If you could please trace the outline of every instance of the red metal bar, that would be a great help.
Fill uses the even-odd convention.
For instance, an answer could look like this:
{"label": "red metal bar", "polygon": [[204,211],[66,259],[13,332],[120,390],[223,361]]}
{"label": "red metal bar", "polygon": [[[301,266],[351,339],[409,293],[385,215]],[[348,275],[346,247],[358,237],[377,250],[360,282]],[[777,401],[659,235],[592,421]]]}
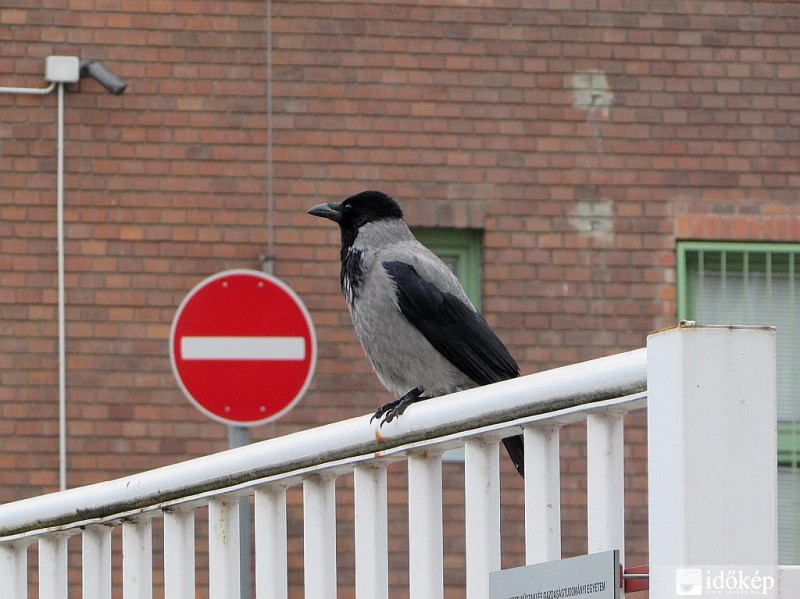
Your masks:
{"label": "red metal bar", "polygon": [[649,564],[642,565],[633,567],[625,568],[622,574],[622,583],[625,593],[630,593],[649,589],[649,577],[630,577],[627,575],[649,575]]}

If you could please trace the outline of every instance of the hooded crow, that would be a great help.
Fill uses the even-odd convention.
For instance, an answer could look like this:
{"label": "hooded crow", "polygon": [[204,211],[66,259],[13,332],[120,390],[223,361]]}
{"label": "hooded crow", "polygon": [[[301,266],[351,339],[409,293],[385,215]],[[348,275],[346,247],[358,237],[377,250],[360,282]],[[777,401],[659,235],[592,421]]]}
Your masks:
{"label": "hooded crow", "polygon": [[[470,301],[454,273],[437,256],[416,240],[404,221],[401,209],[394,199],[380,191],[364,191],[337,203],[320,204],[308,209],[309,214],[329,219],[337,223],[341,232],[341,286],[360,343],[382,384],[398,399],[382,406],[372,416],[386,423],[398,418],[411,403],[519,376],[519,367],[506,348]],[[503,440],[516,469],[524,476],[522,436],[514,436]]]}

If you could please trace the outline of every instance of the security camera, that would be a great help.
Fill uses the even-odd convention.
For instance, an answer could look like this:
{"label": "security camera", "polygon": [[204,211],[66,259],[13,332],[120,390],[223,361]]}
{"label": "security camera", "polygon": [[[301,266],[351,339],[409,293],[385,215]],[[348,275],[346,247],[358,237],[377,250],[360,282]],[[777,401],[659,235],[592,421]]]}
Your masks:
{"label": "security camera", "polygon": [[119,95],[125,90],[127,84],[113,73],[106,68],[102,63],[91,60],[80,60],[80,76],[89,76],[98,81],[110,94]]}

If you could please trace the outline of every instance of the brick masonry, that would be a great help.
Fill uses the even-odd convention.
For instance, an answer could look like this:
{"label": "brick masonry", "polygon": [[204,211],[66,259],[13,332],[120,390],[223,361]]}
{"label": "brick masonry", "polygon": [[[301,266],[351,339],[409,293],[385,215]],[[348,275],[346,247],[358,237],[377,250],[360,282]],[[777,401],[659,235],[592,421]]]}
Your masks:
{"label": "brick masonry", "polygon": [[[338,287],[337,231],[305,215],[305,207],[368,188],[382,189],[400,198],[412,224],[479,228],[484,231],[483,309],[526,373],[643,346],[647,332],[675,322],[674,248],[677,239],[800,241],[800,5],[790,1],[547,0],[532,7],[520,2],[273,2],[274,271],[302,296],[318,326],[320,357],[315,382],[302,404],[281,422],[253,430],[255,440],[361,414],[388,400],[355,341]],[[69,486],[102,480],[226,448],[226,430],[202,418],[180,395],[168,367],[167,340],[172,316],[183,295],[203,277],[227,268],[257,267],[268,246],[267,197],[266,2],[257,1],[8,0],[0,8],[0,85],[41,87],[44,57],[58,53],[101,60],[130,84],[124,96],[109,96],[91,79],[69,87],[66,97],[66,232],[69,458]],[[55,203],[55,96],[0,96],[0,502],[54,490],[57,485],[57,405]],[[585,552],[584,430],[571,426],[562,436],[565,555]],[[644,563],[646,556],[646,457],[643,418],[630,416],[628,468],[628,563]],[[445,469],[448,597],[463,595],[463,510],[458,490],[461,469],[450,463]],[[523,563],[521,484],[503,461],[504,567]],[[302,583],[300,496],[290,492],[291,582]],[[390,516],[400,539],[405,532],[404,471],[391,472]],[[392,582],[403,594],[407,558],[401,540],[392,544]],[[341,481],[341,531],[350,531],[350,480]],[[352,559],[346,552],[339,572],[343,585],[353,584]]]}

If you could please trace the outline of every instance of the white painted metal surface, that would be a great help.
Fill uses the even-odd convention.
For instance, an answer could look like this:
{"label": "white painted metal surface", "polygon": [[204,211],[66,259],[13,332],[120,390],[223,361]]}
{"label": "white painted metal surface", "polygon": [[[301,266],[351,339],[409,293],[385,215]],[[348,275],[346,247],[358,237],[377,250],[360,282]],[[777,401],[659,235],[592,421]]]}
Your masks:
{"label": "white painted metal surface", "polygon": [[43,88],[10,87],[0,87],[0,93],[5,94],[43,95],[46,95],[50,93],[55,89],[56,83],[51,81],[48,86]]}
{"label": "white painted metal surface", "polygon": [[67,535],[62,533],[39,539],[38,545],[39,551],[39,599],[67,599],[68,595],[67,558]]}
{"label": "white painted metal surface", "polygon": [[[377,451],[385,455],[404,452],[411,448],[439,443],[442,430],[454,438],[501,429],[530,420],[554,418],[554,410],[584,412],[586,405],[643,391],[646,373],[646,350],[628,352],[526,376],[481,388],[468,390],[414,405],[399,419],[380,429],[380,440],[376,437],[377,423],[370,423],[369,415],[355,418],[230,450],[131,476],[0,506],[0,538],[24,534],[25,530],[119,518],[120,506],[148,504],[156,508],[183,502],[188,498],[205,497],[271,480],[281,480],[309,473],[320,467],[359,463]],[[141,508],[134,508],[124,513],[139,513]]]}
{"label": "white painted metal surface", "polygon": [[386,462],[376,461],[355,467],[354,471],[355,515],[354,519],[355,535],[355,582],[357,599],[388,599],[388,538],[387,477]]}
{"label": "white painted metal surface", "polygon": [[182,360],[304,360],[306,355],[305,339],[301,337],[253,337],[215,336],[193,337],[185,336],[180,339],[181,355]]}
{"label": "white painted metal surface", "polygon": [[111,599],[112,594],[111,563],[112,554],[111,539],[112,527],[104,525],[94,525],[86,528],[82,534],[82,592],[84,597],[90,597],[96,599]]}
{"label": "white painted metal surface", "polygon": [[524,445],[526,474],[525,481],[525,519],[526,563],[530,565],[546,561],[561,559],[560,469],[560,425],[548,422],[526,426],[524,430]]}
{"label": "white painted metal surface", "polygon": [[239,498],[227,496],[213,499],[209,502],[209,576],[210,599],[227,599],[240,596],[241,592],[239,509]]}
{"label": "white painted metal surface", "polygon": [[306,599],[336,599],[337,592],[336,545],[335,477],[329,473],[311,475],[303,481],[304,519],[304,575]]}
{"label": "white painted metal surface", "polygon": [[123,522],[122,529],[123,584],[122,582],[123,599],[152,599],[153,595],[152,580],[152,524],[150,518],[142,518]]}
{"label": "white painted metal surface", "polygon": [[800,566],[779,566],[778,571],[778,597],[781,599],[794,599],[800,596]]}
{"label": "white painted metal surface", "polygon": [[171,599],[195,599],[195,517],[193,509],[178,508],[164,512],[164,594]]}
{"label": "white painted metal surface", "polygon": [[29,543],[26,541],[23,542],[0,544],[0,581],[3,581],[4,592],[7,592],[9,599],[27,599],[28,595],[27,588],[28,584],[27,571],[27,548]]}
{"label": "white painted metal surface", "polygon": [[499,447],[497,438],[477,438],[468,440],[465,444],[465,505],[466,569],[467,599],[485,599],[489,592],[489,573],[499,570],[501,566],[500,499]]}
{"label": "white painted metal surface", "polygon": [[587,414],[587,504],[589,508],[587,516],[588,530],[588,553],[594,553],[616,549],[620,551],[621,561],[624,565],[624,460],[623,425],[624,411],[604,410]]}
{"label": "white painted metal surface", "polygon": [[659,599],[675,596],[677,569],[723,564],[733,570],[749,565],[773,568],[777,565],[776,485],[776,354],[774,329],[756,328],[686,326],[657,333],[648,339],[648,434],[649,478],[650,598]]}
{"label": "white painted metal surface", "polygon": [[65,243],[64,220],[64,149],[65,145],[64,122],[64,105],[65,83],[58,83],[57,92],[57,205],[57,288],[58,354],[59,408],[59,487],[62,491],[67,488],[66,415],[66,331],[65,308]]}
{"label": "white painted metal surface", "polygon": [[408,458],[409,546],[409,561],[410,599],[440,599],[443,595],[443,532],[442,509],[442,460],[440,452],[426,450],[412,453]]}
{"label": "white painted metal surface", "polygon": [[287,531],[286,508],[286,488],[283,484],[261,486],[255,489],[254,509],[255,527],[255,569],[256,599],[288,599],[287,563]]}
{"label": "white painted metal surface", "polygon": [[[485,597],[487,573],[501,564],[499,438],[524,431],[526,447],[525,513],[526,561],[532,563],[561,558],[559,431],[564,424],[587,421],[588,549],[624,549],[624,476],[623,413],[644,407],[646,371],[649,377],[651,599],[673,598],[675,591],[674,567],[679,563],[757,563],[775,567],[775,431],[773,331],[684,327],[654,335],[649,341],[650,367],[646,369],[647,352],[640,350],[525,377],[416,404],[398,420],[380,428],[364,416],[129,477],[0,506],[0,575],[3,599],[28,599],[27,545],[38,538],[40,563],[36,577],[41,597],[64,599],[67,589],[66,537],[83,529],[83,593],[102,599],[110,597],[111,529],[122,527],[122,599],[153,599],[152,518],[164,518],[165,597],[187,599],[205,592],[195,586],[194,509],[209,506],[209,596],[213,599],[238,595],[240,551],[237,515],[240,495],[254,494],[256,599],[288,599],[287,488],[303,486],[305,597],[331,599],[337,596],[336,476],[354,472],[356,594],[358,599],[388,598],[387,462],[406,459],[408,468],[409,592],[411,599],[434,599],[444,597],[441,452],[457,445],[465,446],[466,593],[469,599]],[[782,598],[800,596],[800,569],[782,568],[776,571]]]}

